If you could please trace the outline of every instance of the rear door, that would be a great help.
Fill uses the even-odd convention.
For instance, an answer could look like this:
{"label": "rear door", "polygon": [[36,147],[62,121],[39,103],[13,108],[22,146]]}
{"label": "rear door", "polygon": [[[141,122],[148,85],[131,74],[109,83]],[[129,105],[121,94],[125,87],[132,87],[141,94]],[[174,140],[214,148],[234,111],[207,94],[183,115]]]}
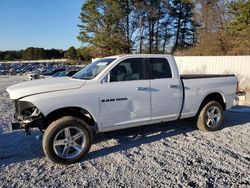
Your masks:
{"label": "rear door", "polygon": [[150,78],[151,92],[151,120],[161,119],[165,121],[174,120],[178,118],[181,107],[182,101],[182,89],[180,79],[175,77],[168,61],[167,58],[150,58],[149,61]]}
{"label": "rear door", "polygon": [[128,126],[138,125],[150,120],[150,89],[149,80],[147,79],[146,66],[146,60],[143,58],[128,58],[130,59],[123,60],[110,71],[110,81],[107,83],[101,83],[99,87],[100,95],[100,113],[101,117],[102,128],[108,130],[117,129]]}

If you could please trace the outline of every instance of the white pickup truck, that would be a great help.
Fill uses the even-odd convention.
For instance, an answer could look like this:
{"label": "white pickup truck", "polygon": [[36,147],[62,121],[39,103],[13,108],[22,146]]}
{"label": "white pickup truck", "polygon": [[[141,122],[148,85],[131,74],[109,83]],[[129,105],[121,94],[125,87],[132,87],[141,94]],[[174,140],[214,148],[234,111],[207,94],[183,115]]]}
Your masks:
{"label": "white pickup truck", "polygon": [[177,66],[173,57],[168,55],[162,55],[142,54],[140,55],[125,55],[108,57],[100,59],[90,64],[71,77],[47,79],[28,81],[7,88],[10,98],[14,100],[16,111],[15,115],[16,123],[11,124],[13,129],[24,128],[29,133],[30,128],[37,127],[44,132],[42,144],[46,156],[54,162],[64,164],[76,162],[85,156],[89,150],[92,143],[92,131],[103,132],[132,127],[176,120],[186,118],[195,117],[199,129],[203,131],[214,131],[220,128],[224,118],[223,111],[232,107],[236,98],[237,82],[237,78],[233,75],[179,75]]}

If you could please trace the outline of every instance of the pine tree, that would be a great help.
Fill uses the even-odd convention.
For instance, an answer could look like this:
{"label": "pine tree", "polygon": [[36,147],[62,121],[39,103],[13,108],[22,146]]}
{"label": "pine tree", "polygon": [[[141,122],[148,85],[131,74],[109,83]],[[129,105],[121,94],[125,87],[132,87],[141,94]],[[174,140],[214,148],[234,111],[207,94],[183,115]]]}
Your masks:
{"label": "pine tree", "polygon": [[185,49],[192,45],[196,41],[194,36],[195,30],[195,25],[193,19],[193,15],[194,3],[190,0],[146,0],[142,1],[138,0],[119,0],[115,1],[109,0],[86,0],[83,4],[80,19],[81,19],[80,30],[79,40],[82,41],[84,46],[93,46],[93,49],[98,49],[98,54],[102,56],[123,53],[129,53],[135,50],[141,53],[164,53],[171,48],[178,49]]}
{"label": "pine tree", "polygon": [[249,55],[250,53],[250,0],[239,0],[237,1],[228,3],[228,11],[232,18],[231,23],[230,21],[227,28],[229,31],[231,36],[230,39],[231,50],[231,54],[240,54]]}
{"label": "pine tree", "polygon": [[71,46],[73,47],[71,47],[64,53],[64,57],[71,60],[75,60],[77,57],[77,52],[75,48],[76,47]]}
{"label": "pine tree", "polygon": [[129,10],[124,10],[123,6],[124,4],[119,1],[105,0],[98,1],[96,0],[88,0],[83,4],[80,17],[82,25],[79,25],[81,31],[78,39],[85,44],[93,45],[98,47],[103,51],[104,55],[110,55],[118,53],[126,53],[130,52],[130,46],[129,34],[128,29],[123,27],[122,21],[127,12],[129,15]]}
{"label": "pine tree", "polygon": [[174,0],[170,2],[170,15],[172,16],[173,20],[174,28],[176,29],[175,34],[175,40],[173,48],[173,52],[174,52],[178,49],[182,50],[189,47],[189,46],[193,45],[194,38],[193,40],[195,30],[194,28],[195,24],[193,20],[193,14],[194,4],[192,1],[186,0]]}
{"label": "pine tree", "polygon": [[227,32],[225,28],[226,19],[225,10],[226,9],[225,2],[221,0],[197,0],[196,12],[194,17],[197,23],[196,30],[197,28],[197,34],[194,39],[195,39],[195,46],[189,50],[184,53],[191,55],[226,55],[230,51],[230,47]]}
{"label": "pine tree", "polygon": [[232,20],[229,24],[228,27],[231,32],[235,33],[239,33],[246,32],[250,27],[250,0],[239,0],[237,1],[228,3],[228,8],[229,8],[228,12],[233,16]]}

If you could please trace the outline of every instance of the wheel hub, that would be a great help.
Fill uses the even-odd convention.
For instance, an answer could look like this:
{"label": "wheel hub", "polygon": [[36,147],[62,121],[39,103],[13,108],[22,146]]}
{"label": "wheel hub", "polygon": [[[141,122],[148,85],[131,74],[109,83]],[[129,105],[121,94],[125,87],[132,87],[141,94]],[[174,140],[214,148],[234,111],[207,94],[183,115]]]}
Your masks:
{"label": "wheel hub", "polygon": [[214,106],[210,107],[207,111],[206,116],[206,122],[207,126],[211,128],[215,127],[219,124],[221,117],[221,113],[220,109],[216,106]]}
{"label": "wheel hub", "polygon": [[76,157],[84,150],[85,146],[85,142],[86,138],[85,137],[85,133],[80,129],[76,127],[68,127],[63,129],[58,132],[54,139],[53,146],[54,152],[59,156],[62,158],[66,159],[70,159]]}

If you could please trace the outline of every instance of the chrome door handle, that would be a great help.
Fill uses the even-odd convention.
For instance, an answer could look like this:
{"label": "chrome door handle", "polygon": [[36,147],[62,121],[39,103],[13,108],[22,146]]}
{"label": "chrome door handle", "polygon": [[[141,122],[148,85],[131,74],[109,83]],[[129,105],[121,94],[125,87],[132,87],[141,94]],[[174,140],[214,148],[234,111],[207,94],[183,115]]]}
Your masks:
{"label": "chrome door handle", "polygon": [[177,89],[181,86],[177,85],[169,85],[169,88],[171,88]]}
{"label": "chrome door handle", "polygon": [[139,91],[143,91],[147,90],[147,87],[137,87],[136,90]]}

